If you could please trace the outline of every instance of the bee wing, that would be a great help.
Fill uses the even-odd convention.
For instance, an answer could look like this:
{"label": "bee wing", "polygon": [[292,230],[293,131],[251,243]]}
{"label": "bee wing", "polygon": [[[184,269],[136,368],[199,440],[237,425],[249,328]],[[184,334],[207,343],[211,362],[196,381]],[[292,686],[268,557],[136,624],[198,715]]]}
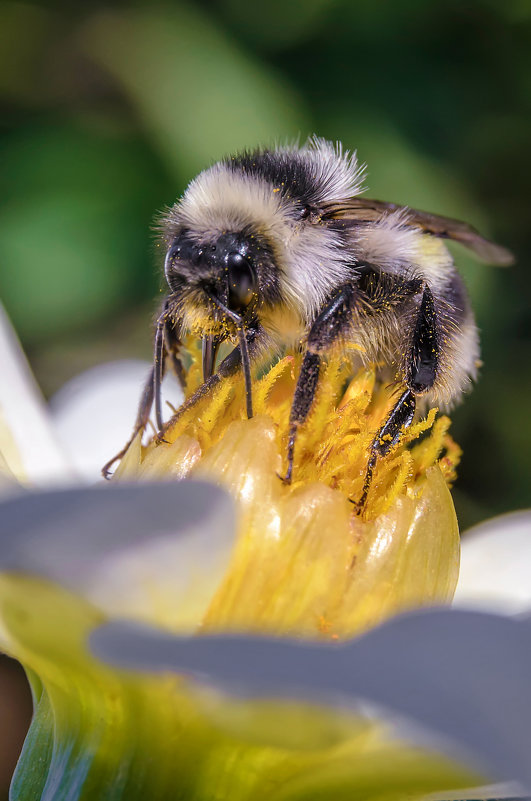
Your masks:
{"label": "bee wing", "polygon": [[471,250],[483,261],[502,266],[513,264],[514,258],[509,250],[483,237],[473,226],[454,219],[409,208],[405,206],[359,197],[340,202],[327,204],[321,208],[320,219],[325,223],[330,220],[340,220],[347,226],[377,221],[390,212],[404,210],[404,224],[420,228],[433,236],[458,242]]}

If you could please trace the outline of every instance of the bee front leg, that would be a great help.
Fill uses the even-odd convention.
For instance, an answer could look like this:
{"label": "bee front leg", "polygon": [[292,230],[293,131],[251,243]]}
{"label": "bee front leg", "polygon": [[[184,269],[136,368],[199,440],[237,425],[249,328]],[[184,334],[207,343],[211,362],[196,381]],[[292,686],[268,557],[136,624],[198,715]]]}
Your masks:
{"label": "bee front leg", "polygon": [[162,382],[166,369],[167,358],[171,358],[173,368],[182,386],[184,387],[184,373],[181,362],[176,354],[177,348],[180,343],[175,333],[174,325],[170,319],[170,299],[166,299],[156,326],[154,349],[154,362],[142,392],[135,423],[131,437],[120,451],[102,467],[102,474],[105,479],[110,479],[110,470],[114,463],[122,459],[133,441],[140,432],[144,430],[148,422],[153,404],[155,403],[157,426],[162,428],[162,411],[161,390]]}
{"label": "bee front leg", "polygon": [[174,321],[167,319],[164,329],[164,340],[166,352],[168,360],[181,388],[184,392],[186,385],[186,374],[181,360],[179,354],[182,347],[182,342],[177,334]]}
{"label": "bee front leg", "polygon": [[[182,416],[186,412],[207,396],[225,379],[233,375],[242,368],[242,356],[241,345],[237,345],[231,352],[220,364],[216,373],[208,377],[188,399],[184,402],[170,419],[161,429],[157,436],[162,441],[166,431],[174,425]],[[264,344],[266,337],[262,326],[257,323],[254,326],[247,328],[244,334],[249,368],[249,373],[246,377],[246,395],[250,379],[250,363],[256,358]],[[249,402],[247,398],[247,412],[249,412]]]}

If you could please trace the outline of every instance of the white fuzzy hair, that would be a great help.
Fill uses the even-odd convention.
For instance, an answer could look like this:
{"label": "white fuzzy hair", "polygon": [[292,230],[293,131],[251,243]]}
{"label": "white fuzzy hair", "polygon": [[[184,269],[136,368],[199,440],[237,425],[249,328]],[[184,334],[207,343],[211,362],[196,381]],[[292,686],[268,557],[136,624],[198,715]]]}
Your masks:
{"label": "white fuzzy hair", "polygon": [[368,225],[361,226],[356,229],[353,248],[357,258],[379,266],[388,272],[403,275],[407,273],[415,274],[424,279],[435,291],[445,284],[448,274],[453,268],[453,260],[445,244],[441,240],[426,234],[419,228],[408,223],[408,208],[402,208],[395,211],[384,214],[380,219]]}
{"label": "white fuzzy hair", "polygon": [[[316,177],[324,192],[318,201],[322,203],[354,197],[364,191],[363,184],[367,165],[358,163],[356,151],[344,150],[341,142],[334,143],[313,135],[300,150],[306,160],[313,165]],[[288,152],[293,152],[293,148],[286,148]]]}
{"label": "white fuzzy hair", "polygon": [[438,374],[434,387],[426,393],[426,400],[429,406],[438,405],[442,411],[450,411],[463,394],[471,388],[472,381],[476,381],[480,354],[478,331],[471,312],[468,316],[459,326],[445,331],[445,343],[440,355]]}
{"label": "white fuzzy hair", "polygon": [[[383,215],[380,219],[368,225],[358,227],[353,235],[353,251],[358,259],[377,265],[387,272],[399,275],[419,278],[428,284],[434,296],[442,340],[436,382],[423,396],[420,407],[437,405],[444,410],[450,410],[455,403],[476,377],[479,360],[479,338],[472,312],[468,310],[466,317],[459,325],[453,322],[452,309],[447,306],[445,299],[445,290],[455,270],[453,259],[442,239],[425,234],[420,228],[408,224],[408,210],[403,208]],[[402,362],[401,370],[405,372],[406,367],[401,358],[403,354],[391,352],[398,342],[402,342],[404,320],[392,314],[365,320],[358,330],[357,335],[361,343],[366,349],[369,362],[378,358],[377,348],[382,349],[380,355],[388,361]]]}
{"label": "white fuzzy hair", "polygon": [[[294,217],[294,199],[286,196],[279,187],[262,178],[233,168],[228,164],[220,162],[199,174],[189,185],[182,199],[169,213],[167,219],[170,225],[183,225],[204,242],[215,242],[222,233],[241,230],[248,227],[265,236],[273,248],[277,266],[280,270],[283,295],[288,305],[299,314],[303,324],[314,317],[326,297],[333,288],[346,279],[349,271],[345,254],[341,252],[339,236],[324,227],[311,225]],[[277,148],[275,152],[301,160],[314,179],[318,204],[352,197],[361,192],[364,167],[359,167],[355,153],[344,152],[340,143],[335,144],[313,136],[301,149],[291,146]]]}
{"label": "white fuzzy hair", "polygon": [[[244,166],[240,170],[238,163],[220,162],[201,173],[190,184],[181,200],[166,215],[164,226],[168,246],[183,226],[201,243],[214,243],[224,233],[246,231],[263,236],[272,249],[284,302],[263,310],[261,320],[272,341],[280,343],[294,342],[304,335],[327,297],[339,284],[356,279],[352,269],[355,260],[376,265],[386,273],[419,278],[432,288],[441,337],[438,371],[434,385],[419,397],[419,407],[435,405],[450,408],[475,377],[479,355],[478,333],[470,309],[460,324],[444,299],[455,271],[452,257],[441,239],[429,235],[410,221],[408,208],[387,212],[374,222],[356,225],[341,231],[301,218],[299,198],[289,196],[289,186],[282,186],[281,168],[293,159],[304,166],[303,174],[313,192],[310,204],[340,203],[361,193],[364,168],[358,166],[356,155],[343,151],[341,146],[313,136],[301,149],[294,145],[275,148],[280,164],[278,177],[266,178]],[[362,348],[361,361],[385,361],[396,366],[398,379],[407,372],[408,343],[403,339],[412,323],[415,305],[405,311],[393,310],[374,315],[357,312],[353,320],[352,339]],[[185,321],[190,327],[205,330],[204,312],[191,306],[185,309]]]}

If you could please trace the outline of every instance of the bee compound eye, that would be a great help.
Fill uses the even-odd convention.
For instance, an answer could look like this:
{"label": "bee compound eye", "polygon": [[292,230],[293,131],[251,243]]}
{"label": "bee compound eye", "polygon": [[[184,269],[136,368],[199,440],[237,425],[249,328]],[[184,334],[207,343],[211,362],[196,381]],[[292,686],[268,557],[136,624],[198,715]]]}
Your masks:
{"label": "bee compound eye", "polygon": [[245,309],[251,301],[256,290],[256,285],[254,272],[248,260],[239,252],[228,253],[226,260],[228,275],[229,299],[229,307],[234,310]]}
{"label": "bee compound eye", "polygon": [[178,262],[182,257],[182,247],[181,243],[177,241],[170,248],[166,253],[164,269],[165,273],[167,277],[174,271],[176,262]]}
{"label": "bee compound eye", "polygon": [[177,262],[197,262],[202,254],[202,250],[195,245],[187,236],[180,235],[173,243],[166,254],[165,261],[165,269],[166,275],[174,269]]}

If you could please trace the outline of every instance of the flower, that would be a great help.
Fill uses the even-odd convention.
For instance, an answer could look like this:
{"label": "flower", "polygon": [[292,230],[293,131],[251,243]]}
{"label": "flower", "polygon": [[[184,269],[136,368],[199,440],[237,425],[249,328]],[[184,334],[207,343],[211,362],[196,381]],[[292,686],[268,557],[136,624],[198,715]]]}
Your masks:
{"label": "flower", "polygon": [[[0,643],[26,666],[33,689],[36,713],[12,787],[12,799],[160,798],[217,799],[421,798],[430,792],[478,782],[478,777],[455,761],[462,751],[445,741],[402,725],[406,717],[464,747],[482,769],[491,759],[495,776],[527,779],[525,760],[519,759],[518,738],[529,736],[527,709],[528,639],[512,627],[503,654],[524,669],[511,677],[510,694],[517,738],[491,700],[507,686],[496,656],[500,625],[506,635],[508,621],[454,612],[411,613],[342,646],[337,642],[408,606],[450,598],[453,591],[456,529],[442,470],[432,464],[446,443],[449,477],[456,452],[441,424],[411,450],[398,449],[374,477],[379,488],[361,521],[347,503],[349,473],[321,457],[309,438],[300,442],[300,484],[286,489],[275,476],[279,425],[290,389],[292,361],[276,366],[276,381],[258,384],[273,420],[236,421],[237,385],[231,405],[201,412],[211,428],[186,419],[165,433],[169,442],[143,450],[138,439],[120,470],[122,481],[129,471],[154,476],[162,465],[198,476],[217,469],[217,480],[237,490],[238,538],[234,543],[234,513],[227,495],[210,482],[139,483],[14,495],[0,503]],[[346,451],[369,430],[354,422],[368,409],[385,408],[386,389],[378,390],[370,405],[364,386],[373,382],[368,372],[358,375],[341,400],[352,415],[339,440]],[[467,638],[490,667],[489,684],[478,682],[475,656],[458,645],[465,625]],[[327,463],[338,486],[321,489],[314,479],[302,487],[303,470],[327,470]],[[322,392],[336,399],[340,364],[330,366]],[[412,593],[396,592],[393,584],[420,578],[426,585]],[[438,511],[452,521],[449,540],[432,508],[438,498]],[[372,593],[377,602],[351,610],[357,599]],[[471,712],[488,711],[488,731]],[[321,431],[328,431],[332,421],[329,413],[321,415]],[[264,632],[283,634],[283,641],[263,639]],[[244,463],[253,483],[242,480]],[[392,496],[400,480],[402,497]],[[248,456],[259,447],[261,459]]]}
{"label": "flower", "polygon": [[[237,499],[239,513],[238,542],[230,568],[201,623],[202,628],[287,633],[313,637],[344,637],[368,628],[393,613],[427,604],[450,602],[457,584],[459,556],[459,532],[447,482],[453,481],[460,451],[448,434],[449,419],[432,410],[426,419],[412,426],[398,446],[378,461],[362,518],[348,500],[361,497],[370,442],[388,414],[397,389],[376,383],[374,367],[362,368],[351,378],[349,362],[334,358],[324,372],[309,422],[300,430],[295,451],[294,480],[289,487],[281,482],[290,408],[300,358],[289,354],[264,373],[254,387],[255,418],[244,420],[243,383],[238,375],[165,428],[163,443],[153,439],[144,448],[138,435],[116,472],[118,480],[199,477],[220,483]],[[192,345],[187,391],[190,395],[200,383],[199,352]]]}

